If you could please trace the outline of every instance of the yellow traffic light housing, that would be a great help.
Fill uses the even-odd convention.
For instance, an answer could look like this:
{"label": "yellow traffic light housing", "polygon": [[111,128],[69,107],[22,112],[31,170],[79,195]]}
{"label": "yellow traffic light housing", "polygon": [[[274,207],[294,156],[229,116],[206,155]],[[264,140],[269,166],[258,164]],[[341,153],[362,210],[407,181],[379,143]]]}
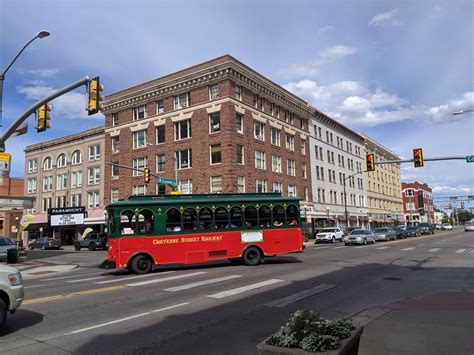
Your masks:
{"label": "yellow traffic light housing", "polygon": [[89,115],[95,114],[103,109],[102,104],[100,103],[103,99],[102,91],[104,90],[104,86],[100,84],[99,76],[92,79],[89,83],[89,90],[88,94],[89,96],[88,101],[88,105],[87,110]]}
{"label": "yellow traffic light housing", "polygon": [[423,167],[424,165],[423,153],[421,148],[415,148],[417,149],[413,149],[413,154],[414,166],[415,168],[419,167]]}
{"label": "yellow traffic light housing", "polygon": [[46,130],[51,127],[50,123],[51,115],[48,113],[52,110],[52,106],[48,104],[43,104],[45,105],[40,106],[38,110],[37,117],[37,133],[42,132]]}
{"label": "yellow traffic light housing", "polygon": [[375,158],[374,154],[367,154],[366,157],[367,171],[374,171],[375,169]]}
{"label": "yellow traffic light housing", "polygon": [[150,169],[148,168],[144,168],[144,181],[145,183],[149,183],[150,181]]}

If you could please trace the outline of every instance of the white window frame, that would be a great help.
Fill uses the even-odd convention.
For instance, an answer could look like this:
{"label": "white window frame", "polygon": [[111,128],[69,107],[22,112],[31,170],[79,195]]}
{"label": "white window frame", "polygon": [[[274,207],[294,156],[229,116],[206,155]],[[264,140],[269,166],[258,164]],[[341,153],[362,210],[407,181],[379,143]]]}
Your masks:
{"label": "white window frame", "polygon": [[[146,166],[147,168],[147,158],[145,157],[140,157],[132,160],[133,168],[136,169],[141,169],[143,170]],[[132,176],[143,176],[143,171],[133,170]]]}
{"label": "white window frame", "polygon": [[[177,168],[177,170],[189,169],[192,168],[192,149],[190,148],[188,149],[181,150],[179,151],[175,151],[175,156]],[[182,154],[183,152],[187,152],[187,157],[186,166],[183,166],[186,164],[183,164],[182,159]]]}
{"label": "white window frame", "polygon": [[291,197],[296,197],[297,195],[296,189],[296,185],[292,184],[289,184],[288,187],[288,196]]}
{"label": "white window frame", "polygon": [[66,154],[63,153],[59,155],[57,159],[57,168],[61,168],[66,167],[67,161]]}
{"label": "white window frame", "polygon": [[145,128],[144,130],[140,130],[136,131],[133,132],[133,149],[137,149],[146,147],[147,145],[147,131]]}
{"label": "white window frame", "polygon": [[255,168],[258,169],[266,170],[266,154],[264,151],[256,150],[255,151]]}
{"label": "white window frame", "polygon": [[[209,157],[210,165],[218,165],[222,163],[222,148],[220,143],[215,143],[217,144],[211,144],[209,147]],[[220,157],[219,155],[220,160],[221,161],[213,162],[212,157],[212,147],[217,147],[218,145],[219,149]]]}
{"label": "white window frame", "polygon": [[119,125],[119,115],[117,111],[116,113],[112,113],[112,126],[116,126]]}
{"label": "white window frame", "polygon": [[235,120],[235,124],[236,132],[242,134],[243,134],[243,124],[244,116],[240,113],[236,113]]}
{"label": "white window frame", "polygon": [[[236,161],[238,165],[245,165],[245,149],[244,145],[237,144],[236,147]],[[239,162],[238,157],[239,157],[237,149],[239,149],[237,148],[241,147],[241,159]]]}
{"label": "white window frame", "polygon": [[[156,101],[156,111],[158,115],[161,114],[165,113],[165,106],[164,99],[161,99]],[[164,104],[161,107],[160,103]]]}
{"label": "white window frame", "polygon": [[[213,112],[209,114],[209,132],[210,134],[215,133],[217,133],[221,131],[221,120],[220,113],[218,110],[217,112]],[[218,122],[213,124],[212,120],[214,119],[217,118],[218,120]]]}
{"label": "white window frame", "polygon": [[27,181],[27,192],[30,193],[36,193],[37,186],[37,182],[36,178],[29,178]]}
{"label": "white window frame", "polygon": [[147,194],[147,187],[144,183],[143,185],[134,185],[132,188],[132,195],[138,196],[142,196]]}
{"label": "white window frame", "polygon": [[37,172],[38,164],[38,163],[37,159],[30,159],[28,162],[28,172],[31,173]]}
{"label": "white window frame", "polygon": [[114,188],[112,189],[111,190],[111,202],[115,202],[119,200],[119,190],[118,188]]}
{"label": "white window frame", "polygon": [[173,97],[173,100],[174,110],[177,110],[185,108],[189,106],[189,93],[184,93]]}
{"label": "white window frame", "polygon": [[80,150],[75,150],[72,155],[71,161],[72,165],[77,165],[82,164],[82,151]]}
{"label": "white window frame", "polygon": [[[222,175],[217,175],[219,176],[211,176],[210,179],[210,192],[213,193],[222,193],[222,186],[223,182]],[[219,181],[220,178],[220,189],[218,185],[216,186],[215,186]],[[217,181],[214,181],[215,180]]]}
{"label": "white window frame", "polygon": [[265,141],[265,135],[264,137],[265,129],[265,124],[261,122],[257,121],[254,121],[254,138],[263,141]]}
{"label": "white window frame", "polygon": [[[281,130],[272,127],[271,130],[271,144],[275,145],[276,146],[280,146],[280,140]],[[276,135],[273,134],[276,133]]]}
{"label": "white window frame", "polygon": [[142,105],[135,107],[133,110],[133,120],[135,121],[148,118],[147,117],[147,106],[146,105]]}
{"label": "white window frame", "polygon": [[118,153],[120,150],[120,136],[112,136],[111,139],[111,152],[114,153]]}
{"label": "white window frame", "polygon": [[52,158],[50,157],[46,157],[43,163],[43,170],[46,171],[52,170]]}
{"label": "white window frame", "polygon": [[82,185],[82,171],[73,171],[71,174],[71,188],[81,187]]}
{"label": "white window frame", "polygon": [[[162,153],[164,154],[160,154],[156,155],[156,172],[165,172],[166,170],[166,154]],[[160,165],[164,164],[164,169],[162,170],[158,170],[160,169]],[[160,161],[160,157],[163,157],[163,161],[161,163]]]}
{"label": "white window frame", "polygon": [[192,194],[193,192],[192,179],[184,179],[178,181],[178,191],[179,191],[185,194]]}
{"label": "white window frame", "polygon": [[285,139],[286,145],[286,149],[289,150],[294,151],[294,135],[287,133],[286,134],[286,141]]}
{"label": "white window frame", "polygon": [[287,174],[291,176],[296,176],[296,164],[295,160],[288,159],[287,162]]}
{"label": "white window frame", "polygon": [[276,155],[272,155],[272,172],[277,173],[281,173],[281,157]]}
{"label": "white window frame", "polygon": [[282,193],[282,183],[280,182],[275,182],[274,180],[273,185],[273,192]]}
{"label": "white window frame", "polygon": [[219,98],[219,87],[217,83],[216,84],[210,85],[209,88],[209,100],[214,100]]}
{"label": "white window frame", "polygon": [[[256,192],[259,193],[266,193],[267,191],[267,181],[264,179],[256,179]],[[259,187],[261,187],[261,189],[259,192]]]}
{"label": "white window frame", "polygon": [[[191,121],[192,120],[188,119],[187,120],[183,120],[176,122],[174,122],[174,140],[177,141],[183,140],[187,139],[192,138],[192,126]],[[183,133],[182,128],[181,130],[183,123],[185,126],[186,136],[183,137],[182,134]]]}
{"label": "white window frame", "polygon": [[89,167],[88,170],[88,185],[93,185],[100,184],[100,167]]}
{"label": "white window frame", "polygon": [[243,87],[236,85],[234,89],[235,93],[235,98],[240,101],[242,100],[242,88]]}
{"label": "white window frame", "polygon": [[100,158],[101,153],[100,144],[96,144],[88,146],[88,160],[90,161],[95,160],[99,160]]}
{"label": "white window frame", "polygon": [[237,179],[237,192],[240,193],[245,193],[245,176],[238,176]]}

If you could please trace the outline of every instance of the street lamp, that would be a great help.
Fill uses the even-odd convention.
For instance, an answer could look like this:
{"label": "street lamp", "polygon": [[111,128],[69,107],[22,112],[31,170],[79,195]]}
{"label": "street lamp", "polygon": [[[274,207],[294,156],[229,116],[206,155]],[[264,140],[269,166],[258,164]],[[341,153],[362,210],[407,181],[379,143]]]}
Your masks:
{"label": "street lamp", "polygon": [[6,74],[10,68],[21,54],[34,40],[38,38],[41,39],[50,35],[50,32],[44,30],[37,33],[34,38],[31,39],[18,53],[11,62],[6,68],[0,75],[0,127],[2,127],[2,109],[3,89],[3,83]]}
{"label": "street lamp", "polygon": [[467,110],[463,110],[457,111],[452,113],[452,115],[460,115],[465,113],[474,112],[474,109],[469,109]]}

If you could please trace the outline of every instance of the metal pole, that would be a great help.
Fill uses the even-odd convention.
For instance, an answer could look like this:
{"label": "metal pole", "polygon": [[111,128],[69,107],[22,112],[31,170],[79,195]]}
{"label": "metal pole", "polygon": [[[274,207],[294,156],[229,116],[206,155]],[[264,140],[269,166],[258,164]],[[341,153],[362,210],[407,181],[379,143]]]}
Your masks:
{"label": "metal pole", "polygon": [[343,187],[344,199],[345,217],[346,223],[346,227],[349,227],[348,218],[347,205],[346,188],[346,178],[342,179],[344,180]]}
{"label": "metal pole", "polygon": [[178,181],[178,161],[175,155],[174,158],[173,156],[175,162],[174,166],[175,170],[175,178],[176,184],[173,188],[173,191],[177,191],[179,182]]}

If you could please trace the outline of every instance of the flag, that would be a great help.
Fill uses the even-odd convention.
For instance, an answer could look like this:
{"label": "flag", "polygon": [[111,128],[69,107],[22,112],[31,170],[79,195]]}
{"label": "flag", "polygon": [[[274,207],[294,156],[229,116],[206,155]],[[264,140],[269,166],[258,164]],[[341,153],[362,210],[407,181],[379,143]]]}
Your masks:
{"label": "flag", "polygon": [[33,219],[34,216],[32,215],[23,215],[21,219],[20,220],[20,227],[17,233],[17,240],[20,240],[21,233],[26,229]]}
{"label": "flag", "polygon": [[93,231],[93,229],[89,227],[85,229],[81,236],[81,239],[84,239],[87,235]]}

